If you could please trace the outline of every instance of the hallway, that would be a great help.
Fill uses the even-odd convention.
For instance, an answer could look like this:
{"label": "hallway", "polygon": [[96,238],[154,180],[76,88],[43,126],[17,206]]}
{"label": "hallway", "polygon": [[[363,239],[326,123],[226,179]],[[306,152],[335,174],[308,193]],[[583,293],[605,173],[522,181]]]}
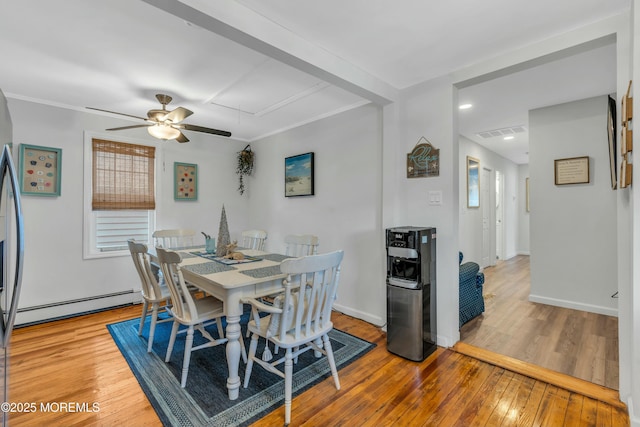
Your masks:
{"label": "hallway", "polygon": [[464,325],[460,331],[462,342],[582,379],[617,390],[619,386],[618,349],[618,319],[615,317],[529,302],[530,282],[529,256],[517,256],[484,270],[485,278],[484,290],[485,300],[485,313]]}

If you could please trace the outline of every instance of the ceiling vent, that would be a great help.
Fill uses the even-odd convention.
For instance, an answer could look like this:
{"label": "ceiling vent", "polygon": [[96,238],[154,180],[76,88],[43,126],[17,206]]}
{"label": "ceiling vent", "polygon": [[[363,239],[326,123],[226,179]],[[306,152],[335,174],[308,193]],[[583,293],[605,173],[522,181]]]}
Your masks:
{"label": "ceiling vent", "polygon": [[522,125],[518,125],[520,126],[515,126],[498,129],[485,131],[475,134],[480,137],[485,139],[497,137],[502,137],[516,134],[526,132],[526,128]]}

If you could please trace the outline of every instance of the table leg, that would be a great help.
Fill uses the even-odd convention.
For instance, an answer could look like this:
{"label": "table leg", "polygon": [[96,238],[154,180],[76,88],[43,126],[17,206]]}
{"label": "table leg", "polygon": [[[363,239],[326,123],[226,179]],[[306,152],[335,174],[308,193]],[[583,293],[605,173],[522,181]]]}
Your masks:
{"label": "table leg", "polygon": [[227,384],[229,399],[232,400],[236,400],[239,395],[240,380],[239,373],[239,364],[241,353],[241,347],[239,341],[241,338],[240,315],[228,315],[227,318],[226,337],[228,340],[226,347],[226,355],[228,367],[228,375]]}

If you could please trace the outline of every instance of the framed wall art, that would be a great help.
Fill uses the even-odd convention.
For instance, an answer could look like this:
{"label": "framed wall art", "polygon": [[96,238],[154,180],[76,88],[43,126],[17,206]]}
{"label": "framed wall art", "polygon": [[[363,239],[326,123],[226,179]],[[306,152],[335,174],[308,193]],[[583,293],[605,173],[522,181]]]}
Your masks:
{"label": "framed wall art", "polygon": [[182,163],[176,162],[174,164],[174,200],[184,200],[195,201],[198,197],[198,173],[197,164]]}
{"label": "framed wall art", "polygon": [[480,177],[479,173],[480,167],[480,162],[478,159],[468,156],[467,157],[467,208],[480,208]]}
{"label": "framed wall art", "polygon": [[530,212],[530,181],[529,177],[526,177],[526,186],[525,184],[526,190],[526,212]]}
{"label": "framed wall art", "polygon": [[62,150],[57,148],[20,144],[19,159],[20,170],[19,175],[21,194],[27,195],[48,196],[61,196],[61,180]]}
{"label": "framed wall art", "polygon": [[311,152],[285,158],[285,197],[309,196],[314,194],[314,153]]}
{"label": "framed wall art", "polygon": [[430,177],[439,176],[439,162],[440,158],[439,153],[439,149],[435,148],[426,138],[421,137],[410,153],[407,154],[407,178]]}
{"label": "framed wall art", "polygon": [[580,184],[585,184],[590,182],[589,163],[589,157],[587,156],[580,157],[559,159],[554,160],[554,177],[555,185]]}

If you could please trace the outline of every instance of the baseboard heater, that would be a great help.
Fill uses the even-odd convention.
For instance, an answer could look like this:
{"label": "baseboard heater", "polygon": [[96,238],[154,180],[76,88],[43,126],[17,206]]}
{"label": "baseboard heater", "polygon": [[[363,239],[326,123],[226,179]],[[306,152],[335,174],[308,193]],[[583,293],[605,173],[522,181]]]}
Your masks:
{"label": "baseboard heater", "polygon": [[[139,291],[131,289],[123,291],[68,300],[33,306],[20,308],[17,310],[18,324],[28,324],[39,323],[64,318],[113,307],[132,303],[138,300],[139,295]],[[76,309],[71,309],[71,306],[76,306]]]}

